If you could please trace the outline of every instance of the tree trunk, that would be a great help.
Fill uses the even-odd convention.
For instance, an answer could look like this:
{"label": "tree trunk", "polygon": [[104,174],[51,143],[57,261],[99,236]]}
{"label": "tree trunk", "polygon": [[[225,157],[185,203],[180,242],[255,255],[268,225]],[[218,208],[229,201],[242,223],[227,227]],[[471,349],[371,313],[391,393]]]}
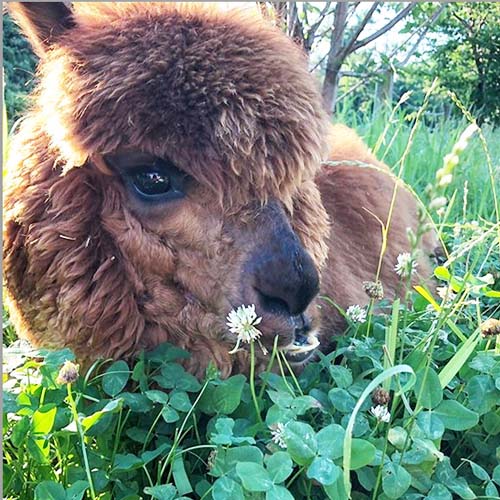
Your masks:
{"label": "tree trunk", "polygon": [[342,54],[343,41],[347,18],[348,6],[346,2],[337,2],[334,13],[334,18],[333,29],[323,85],[322,90],[322,95],[325,108],[328,112],[333,112],[338,91],[339,77],[340,68],[345,58]]}
{"label": "tree trunk", "polygon": [[383,72],[381,76],[382,80],[377,83],[376,91],[375,106],[375,111],[378,111],[383,105],[390,107],[392,106],[392,102],[394,81],[394,73],[392,68],[388,68]]}
{"label": "tree trunk", "polygon": [[327,112],[331,113],[334,111],[336,102],[338,96],[338,92],[340,67],[338,66],[334,66],[332,67],[328,67],[325,73],[322,91],[322,96],[324,105]]}

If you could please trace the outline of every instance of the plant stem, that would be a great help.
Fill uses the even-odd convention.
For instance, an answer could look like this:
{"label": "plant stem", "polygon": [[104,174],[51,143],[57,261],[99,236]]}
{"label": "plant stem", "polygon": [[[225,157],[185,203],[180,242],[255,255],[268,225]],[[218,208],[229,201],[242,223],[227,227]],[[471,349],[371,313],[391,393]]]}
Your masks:
{"label": "plant stem", "polygon": [[250,357],[251,355],[250,364],[250,379],[249,381],[250,385],[250,389],[253,401],[255,408],[258,421],[263,424],[263,421],[260,414],[260,410],[256,393],[255,388],[255,353],[254,340],[250,344]]}
{"label": "plant stem", "polygon": [[82,452],[86,473],[90,488],[90,492],[92,500],[96,500],[96,496],[90,469],[87,453],[85,442],[85,435],[79,418],[77,409],[75,401],[73,397],[71,387],[71,383],[67,383],[67,387],[68,401],[73,418],[76,424],[77,430],[80,437],[81,443]]}

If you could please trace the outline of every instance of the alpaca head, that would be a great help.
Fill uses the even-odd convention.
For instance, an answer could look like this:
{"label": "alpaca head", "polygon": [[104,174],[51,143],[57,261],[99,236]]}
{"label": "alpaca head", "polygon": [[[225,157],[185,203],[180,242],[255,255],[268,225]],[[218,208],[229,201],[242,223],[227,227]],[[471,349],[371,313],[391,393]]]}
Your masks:
{"label": "alpaca head", "polygon": [[20,329],[39,345],[71,346],[81,358],[126,356],[167,341],[192,351],[191,369],[201,371],[211,359],[227,374],[245,364],[245,353],[227,354],[236,341],[224,322],[228,312],[242,304],[255,304],[264,346],[271,347],[276,336],[282,349],[301,343],[317,329],[317,308],[314,302],[319,288],[319,274],[326,255],[327,218],[313,180],[323,153],[326,122],[315,86],[300,50],[284,35],[252,13],[221,12],[202,5],[170,3],[76,3],[72,11],[62,3],[12,4],[12,12],[40,56],[40,82],[33,106],[13,144],[5,203],[5,278],[13,316]]}

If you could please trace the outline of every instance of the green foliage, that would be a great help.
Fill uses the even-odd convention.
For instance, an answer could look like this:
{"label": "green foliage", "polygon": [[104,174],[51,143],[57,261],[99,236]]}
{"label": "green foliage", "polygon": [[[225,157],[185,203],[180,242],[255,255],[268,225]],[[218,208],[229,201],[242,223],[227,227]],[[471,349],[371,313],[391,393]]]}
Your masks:
{"label": "green foliage", "polygon": [[27,95],[32,89],[36,80],[35,75],[35,71],[37,59],[33,53],[29,44],[25,38],[21,36],[18,27],[7,14],[3,14],[3,64],[5,83],[5,102],[9,123],[14,123],[21,115],[28,105],[28,100]]}
{"label": "green foliage", "polygon": [[498,63],[500,59],[500,4],[492,2],[480,2],[475,4],[467,3],[449,3],[446,16],[442,16],[436,27],[438,33],[446,36],[446,42],[436,42],[434,52],[430,55],[435,61],[435,72],[440,78],[445,86],[459,95],[464,99],[468,98],[474,109],[474,113],[481,121],[488,119],[500,125],[500,67]]}
{"label": "green foliage", "polygon": [[[90,479],[97,498],[212,498],[216,500],[240,498],[290,499],[295,498],[346,498],[344,459],[348,422],[362,391],[378,376],[390,371],[383,369],[385,333],[396,317],[398,337],[396,358],[416,374],[415,383],[401,375],[389,377],[392,396],[390,423],[381,422],[370,409],[375,404],[365,399],[355,420],[350,448],[350,480],[355,484],[353,492],[375,498],[453,498],[472,498],[495,494],[500,486],[498,455],[500,448],[500,360],[494,356],[489,339],[481,339],[470,356],[443,389],[438,376],[462,343],[444,323],[436,330],[439,319],[416,301],[414,309],[399,305],[399,313],[379,314],[339,339],[336,351],[307,366],[295,381],[290,376],[262,373],[256,388],[265,387],[259,402],[264,424],[256,416],[248,382],[241,374],[225,380],[211,377],[199,384],[172,359],[187,354],[166,344],[140,357],[132,368],[123,361],[99,364],[69,388],[77,407],[87,455],[90,481],[82,457],[83,445],[69,407],[67,387],[54,384],[55,366],[72,357],[68,350],[56,353],[24,352],[16,343],[6,349],[7,368],[4,397],[5,498],[74,499],[91,498]],[[460,329],[465,338],[473,336],[474,324],[463,310]],[[427,349],[433,341],[432,357],[414,355]],[[443,330],[450,336],[440,343],[435,337]]]}

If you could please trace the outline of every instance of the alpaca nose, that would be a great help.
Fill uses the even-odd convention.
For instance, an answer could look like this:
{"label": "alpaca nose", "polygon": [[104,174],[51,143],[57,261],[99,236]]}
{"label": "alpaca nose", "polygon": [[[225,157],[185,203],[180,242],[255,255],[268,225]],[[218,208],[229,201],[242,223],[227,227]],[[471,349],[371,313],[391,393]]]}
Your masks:
{"label": "alpaca nose", "polygon": [[265,311],[274,314],[298,315],[305,311],[307,307],[319,291],[319,276],[312,258],[302,247],[298,241],[288,239],[276,248],[274,244],[274,251],[265,253],[254,261],[253,270],[254,289],[257,295],[260,307]]}

